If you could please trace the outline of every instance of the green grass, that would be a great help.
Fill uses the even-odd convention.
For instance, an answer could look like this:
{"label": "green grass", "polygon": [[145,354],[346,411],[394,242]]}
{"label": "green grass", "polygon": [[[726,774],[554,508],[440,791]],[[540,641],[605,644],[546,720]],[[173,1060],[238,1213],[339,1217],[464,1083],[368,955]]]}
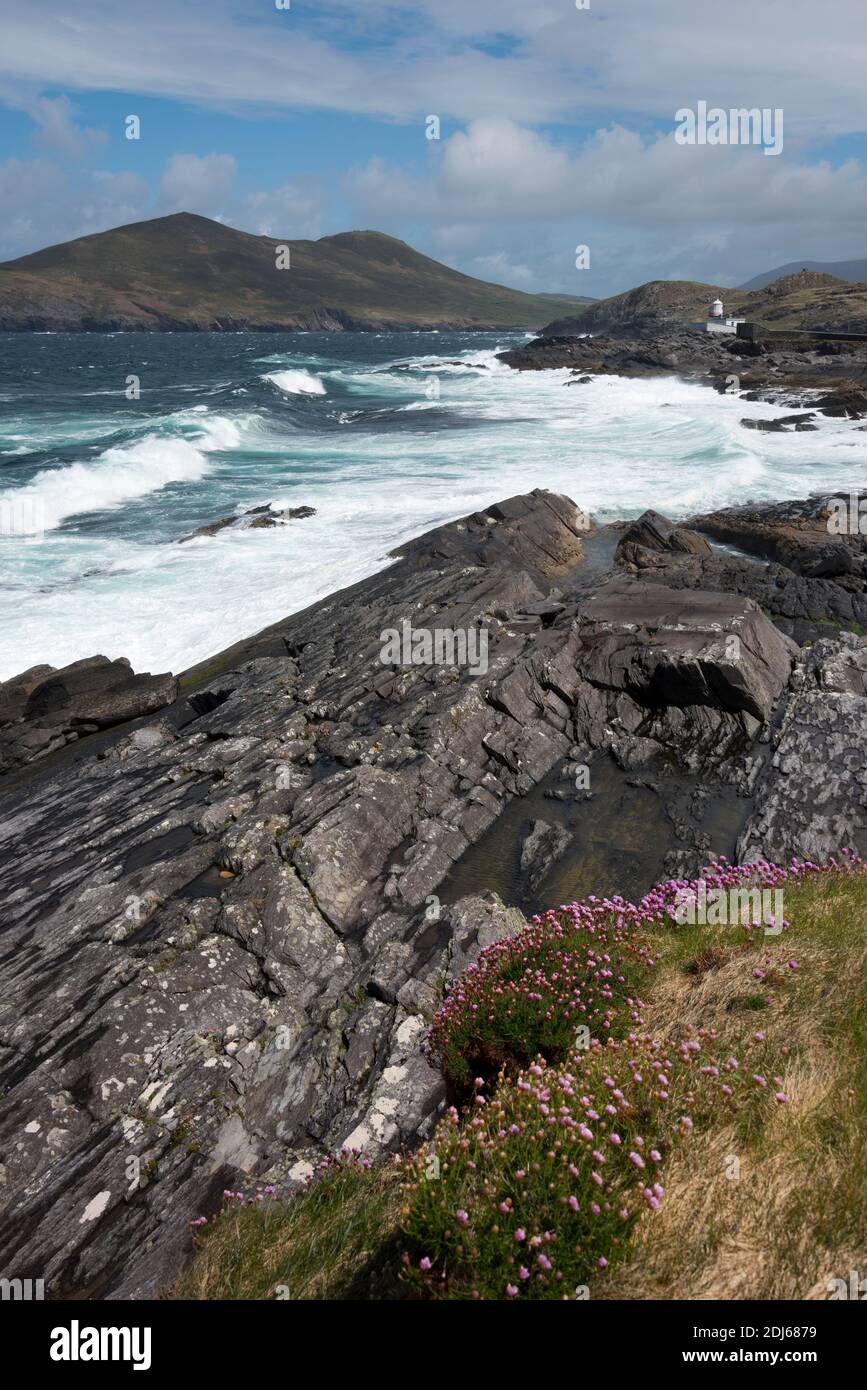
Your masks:
{"label": "green grass", "polygon": [[241,1205],[230,1200],[220,1218],[197,1230],[195,1258],[170,1295],[175,1299],[258,1300],[335,1300],[388,1298],[399,1295],[398,1273],[400,1250],[398,1188],[400,1170],[389,1166],[365,1167],[351,1160],[328,1168],[296,1196]]}

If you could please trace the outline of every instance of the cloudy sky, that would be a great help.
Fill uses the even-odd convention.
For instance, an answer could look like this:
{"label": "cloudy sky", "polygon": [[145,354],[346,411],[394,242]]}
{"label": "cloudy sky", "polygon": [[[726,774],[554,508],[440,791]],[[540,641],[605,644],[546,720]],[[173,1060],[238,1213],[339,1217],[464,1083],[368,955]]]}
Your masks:
{"label": "cloudy sky", "polygon": [[[0,0],[0,259],[119,224],[178,210],[196,211],[254,232],[283,237],[315,237],[354,227],[376,227],[474,275],[530,290],[605,295],[653,278],[687,278],[732,285],[789,260],[867,257],[867,0],[526,0],[289,0],[120,0]],[[676,112],[702,102],[713,108],[780,108],[784,115],[784,148],[777,157],[751,145],[686,145],[675,140]],[[126,139],[128,116],[140,117],[141,139]],[[578,245],[590,247],[589,269],[575,268]],[[427,139],[433,115],[439,120],[439,139]]]}

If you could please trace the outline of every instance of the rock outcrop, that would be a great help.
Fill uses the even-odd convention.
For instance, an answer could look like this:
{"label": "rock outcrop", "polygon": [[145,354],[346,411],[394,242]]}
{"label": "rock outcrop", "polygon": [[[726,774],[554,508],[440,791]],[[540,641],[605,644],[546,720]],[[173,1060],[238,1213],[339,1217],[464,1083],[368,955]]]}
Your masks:
{"label": "rock outcrop", "polygon": [[57,669],[50,666],[37,666],[0,684],[0,774],[48,755],[85,735],[154,713],[177,699],[178,681],[171,675],[135,674],[127,658],[112,660],[96,655]]}

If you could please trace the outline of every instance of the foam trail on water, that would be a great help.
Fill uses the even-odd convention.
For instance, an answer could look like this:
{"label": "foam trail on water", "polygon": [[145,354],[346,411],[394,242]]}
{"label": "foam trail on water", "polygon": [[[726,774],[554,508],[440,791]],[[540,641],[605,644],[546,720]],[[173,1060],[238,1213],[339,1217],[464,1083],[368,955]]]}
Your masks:
{"label": "foam trail on water", "polygon": [[208,452],[236,447],[240,437],[239,425],[227,418],[196,419],[199,433],[194,440],[150,434],[131,445],[110,447],[91,462],[76,462],[57,469],[42,470],[26,485],[0,493],[0,508],[14,515],[17,533],[24,535],[54,530],[70,517],[117,508],[127,502],[147,495],[175,482],[194,482],[202,478],[209,469]]}
{"label": "foam trail on water", "polygon": [[326,394],[326,388],[320,379],[304,369],[288,369],[281,371],[264,374],[263,379],[269,381],[286,394]]}

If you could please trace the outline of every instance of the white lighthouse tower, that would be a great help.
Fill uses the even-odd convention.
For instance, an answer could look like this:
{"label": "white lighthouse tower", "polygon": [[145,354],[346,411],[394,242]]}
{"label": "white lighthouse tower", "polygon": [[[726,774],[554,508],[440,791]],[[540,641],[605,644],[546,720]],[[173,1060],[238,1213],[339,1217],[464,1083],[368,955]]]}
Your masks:
{"label": "white lighthouse tower", "polygon": [[710,304],[705,325],[697,324],[693,326],[700,329],[704,327],[708,332],[721,333],[736,333],[738,324],[744,320],[734,317],[730,314],[726,315],[723,302],[720,298],[717,298]]}

